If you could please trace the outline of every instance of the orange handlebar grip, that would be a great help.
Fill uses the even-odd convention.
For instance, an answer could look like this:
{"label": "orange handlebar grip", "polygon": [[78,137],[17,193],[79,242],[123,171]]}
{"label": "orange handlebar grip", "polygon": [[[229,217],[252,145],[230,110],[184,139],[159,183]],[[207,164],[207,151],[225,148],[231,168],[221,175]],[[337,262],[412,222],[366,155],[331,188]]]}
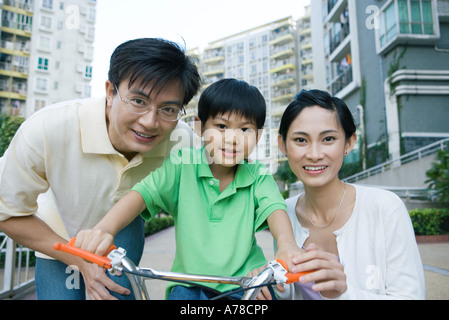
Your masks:
{"label": "orange handlebar grip", "polygon": [[[287,281],[286,284],[289,284],[298,282],[300,277],[311,273],[314,271],[309,271],[305,272],[295,273],[290,273],[286,272],[285,277],[287,277]],[[287,270],[288,270],[287,265],[283,260],[279,259],[275,260],[280,263],[286,271]]]}
{"label": "orange handlebar grip", "polygon": [[[82,258],[90,262],[94,263],[103,268],[109,269],[112,268],[111,260],[105,256],[100,256],[84,250],[78,248],[74,246],[76,238],[72,238],[67,244],[60,243],[56,243],[52,246],[56,250],[65,252]],[[111,246],[108,250],[108,253],[116,248],[115,246]]]}

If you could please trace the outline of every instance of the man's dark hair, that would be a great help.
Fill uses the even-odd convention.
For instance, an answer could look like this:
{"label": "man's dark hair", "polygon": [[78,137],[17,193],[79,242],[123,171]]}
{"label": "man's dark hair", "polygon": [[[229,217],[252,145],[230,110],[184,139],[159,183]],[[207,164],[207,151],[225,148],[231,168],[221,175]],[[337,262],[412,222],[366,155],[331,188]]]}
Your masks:
{"label": "man's dark hair", "polygon": [[161,39],[153,38],[141,38],[128,41],[118,46],[113,53],[111,57],[108,77],[110,82],[118,87],[122,81],[129,80],[128,87],[130,87],[137,82],[144,88],[153,81],[153,89],[158,88],[159,90],[173,81],[178,81],[184,86],[184,98],[183,105],[187,105],[190,101],[197,93],[201,84],[201,79],[196,66],[192,60],[186,55],[184,50],[177,44],[173,42]]}
{"label": "man's dark hair", "polygon": [[203,125],[209,118],[214,117],[220,114],[229,113],[235,113],[244,117],[249,120],[253,120],[259,130],[264,126],[266,115],[266,103],[264,98],[258,89],[244,81],[233,79],[224,79],[216,82],[209,86],[201,95],[198,105],[198,115]]}

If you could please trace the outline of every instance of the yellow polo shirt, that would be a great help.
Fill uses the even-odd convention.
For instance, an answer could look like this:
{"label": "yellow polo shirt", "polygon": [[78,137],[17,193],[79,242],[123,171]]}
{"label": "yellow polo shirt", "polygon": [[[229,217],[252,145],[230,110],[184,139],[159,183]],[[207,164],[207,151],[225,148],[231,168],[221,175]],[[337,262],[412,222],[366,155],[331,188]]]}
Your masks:
{"label": "yellow polo shirt", "polygon": [[172,149],[193,145],[193,133],[187,125],[180,121],[168,141],[163,142],[149,153],[136,155],[130,162],[113,147],[107,134],[105,115],[105,97],[65,102],[47,107],[36,113],[24,122],[17,132],[8,149],[0,161],[0,221],[10,218],[36,214],[43,220],[58,234],[67,239],[75,236],[80,230],[94,227],[114,204],[126,194],[138,182],[161,165]]}

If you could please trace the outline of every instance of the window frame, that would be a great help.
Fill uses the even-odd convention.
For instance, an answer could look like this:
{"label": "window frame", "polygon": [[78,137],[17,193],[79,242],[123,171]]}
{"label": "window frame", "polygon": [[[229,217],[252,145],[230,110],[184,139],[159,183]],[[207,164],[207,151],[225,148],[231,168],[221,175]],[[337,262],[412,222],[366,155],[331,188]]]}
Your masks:
{"label": "window frame", "polygon": [[[376,30],[376,39],[377,53],[380,54],[387,51],[396,45],[402,43],[433,43],[440,38],[439,21],[437,11],[436,13],[437,5],[436,0],[391,0],[386,2],[380,10],[377,18],[379,27]],[[431,6],[430,8],[430,12],[432,16],[432,22],[426,22],[426,19],[424,15],[424,6],[423,2],[429,2]],[[420,19],[419,23],[413,19],[412,7],[412,3],[419,3],[419,11]],[[401,18],[400,11],[400,4],[405,2],[407,6],[407,19]],[[389,18],[394,18],[394,22],[390,25],[388,17],[389,10],[393,10],[393,16]],[[413,25],[417,31],[416,26],[420,26],[421,33],[413,33]],[[426,32],[426,24],[428,30],[432,29],[433,33]],[[404,29],[404,26],[407,26],[408,30]],[[433,26],[429,29],[429,25]]]}

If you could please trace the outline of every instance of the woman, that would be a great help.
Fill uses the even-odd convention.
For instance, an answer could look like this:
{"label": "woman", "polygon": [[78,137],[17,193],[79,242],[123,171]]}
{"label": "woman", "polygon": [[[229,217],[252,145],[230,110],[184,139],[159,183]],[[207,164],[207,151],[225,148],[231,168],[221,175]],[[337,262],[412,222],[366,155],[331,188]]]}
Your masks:
{"label": "woman", "polygon": [[344,156],[348,155],[356,142],[355,125],[352,115],[344,102],[322,91],[316,90],[307,91],[303,90],[287,108],[281,121],[279,133],[279,145],[282,152],[286,154],[292,171],[304,185],[305,192],[287,200],[288,213],[292,223],[296,240],[299,246],[307,249],[303,255],[296,257],[295,263],[299,264],[291,272],[315,271],[301,278],[299,283],[285,288],[279,298],[308,299],[391,299],[395,298],[418,299],[425,299],[424,273],[409,214],[403,202],[393,193],[378,189],[347,184],[338,179],[338,173],[343,163]]}

